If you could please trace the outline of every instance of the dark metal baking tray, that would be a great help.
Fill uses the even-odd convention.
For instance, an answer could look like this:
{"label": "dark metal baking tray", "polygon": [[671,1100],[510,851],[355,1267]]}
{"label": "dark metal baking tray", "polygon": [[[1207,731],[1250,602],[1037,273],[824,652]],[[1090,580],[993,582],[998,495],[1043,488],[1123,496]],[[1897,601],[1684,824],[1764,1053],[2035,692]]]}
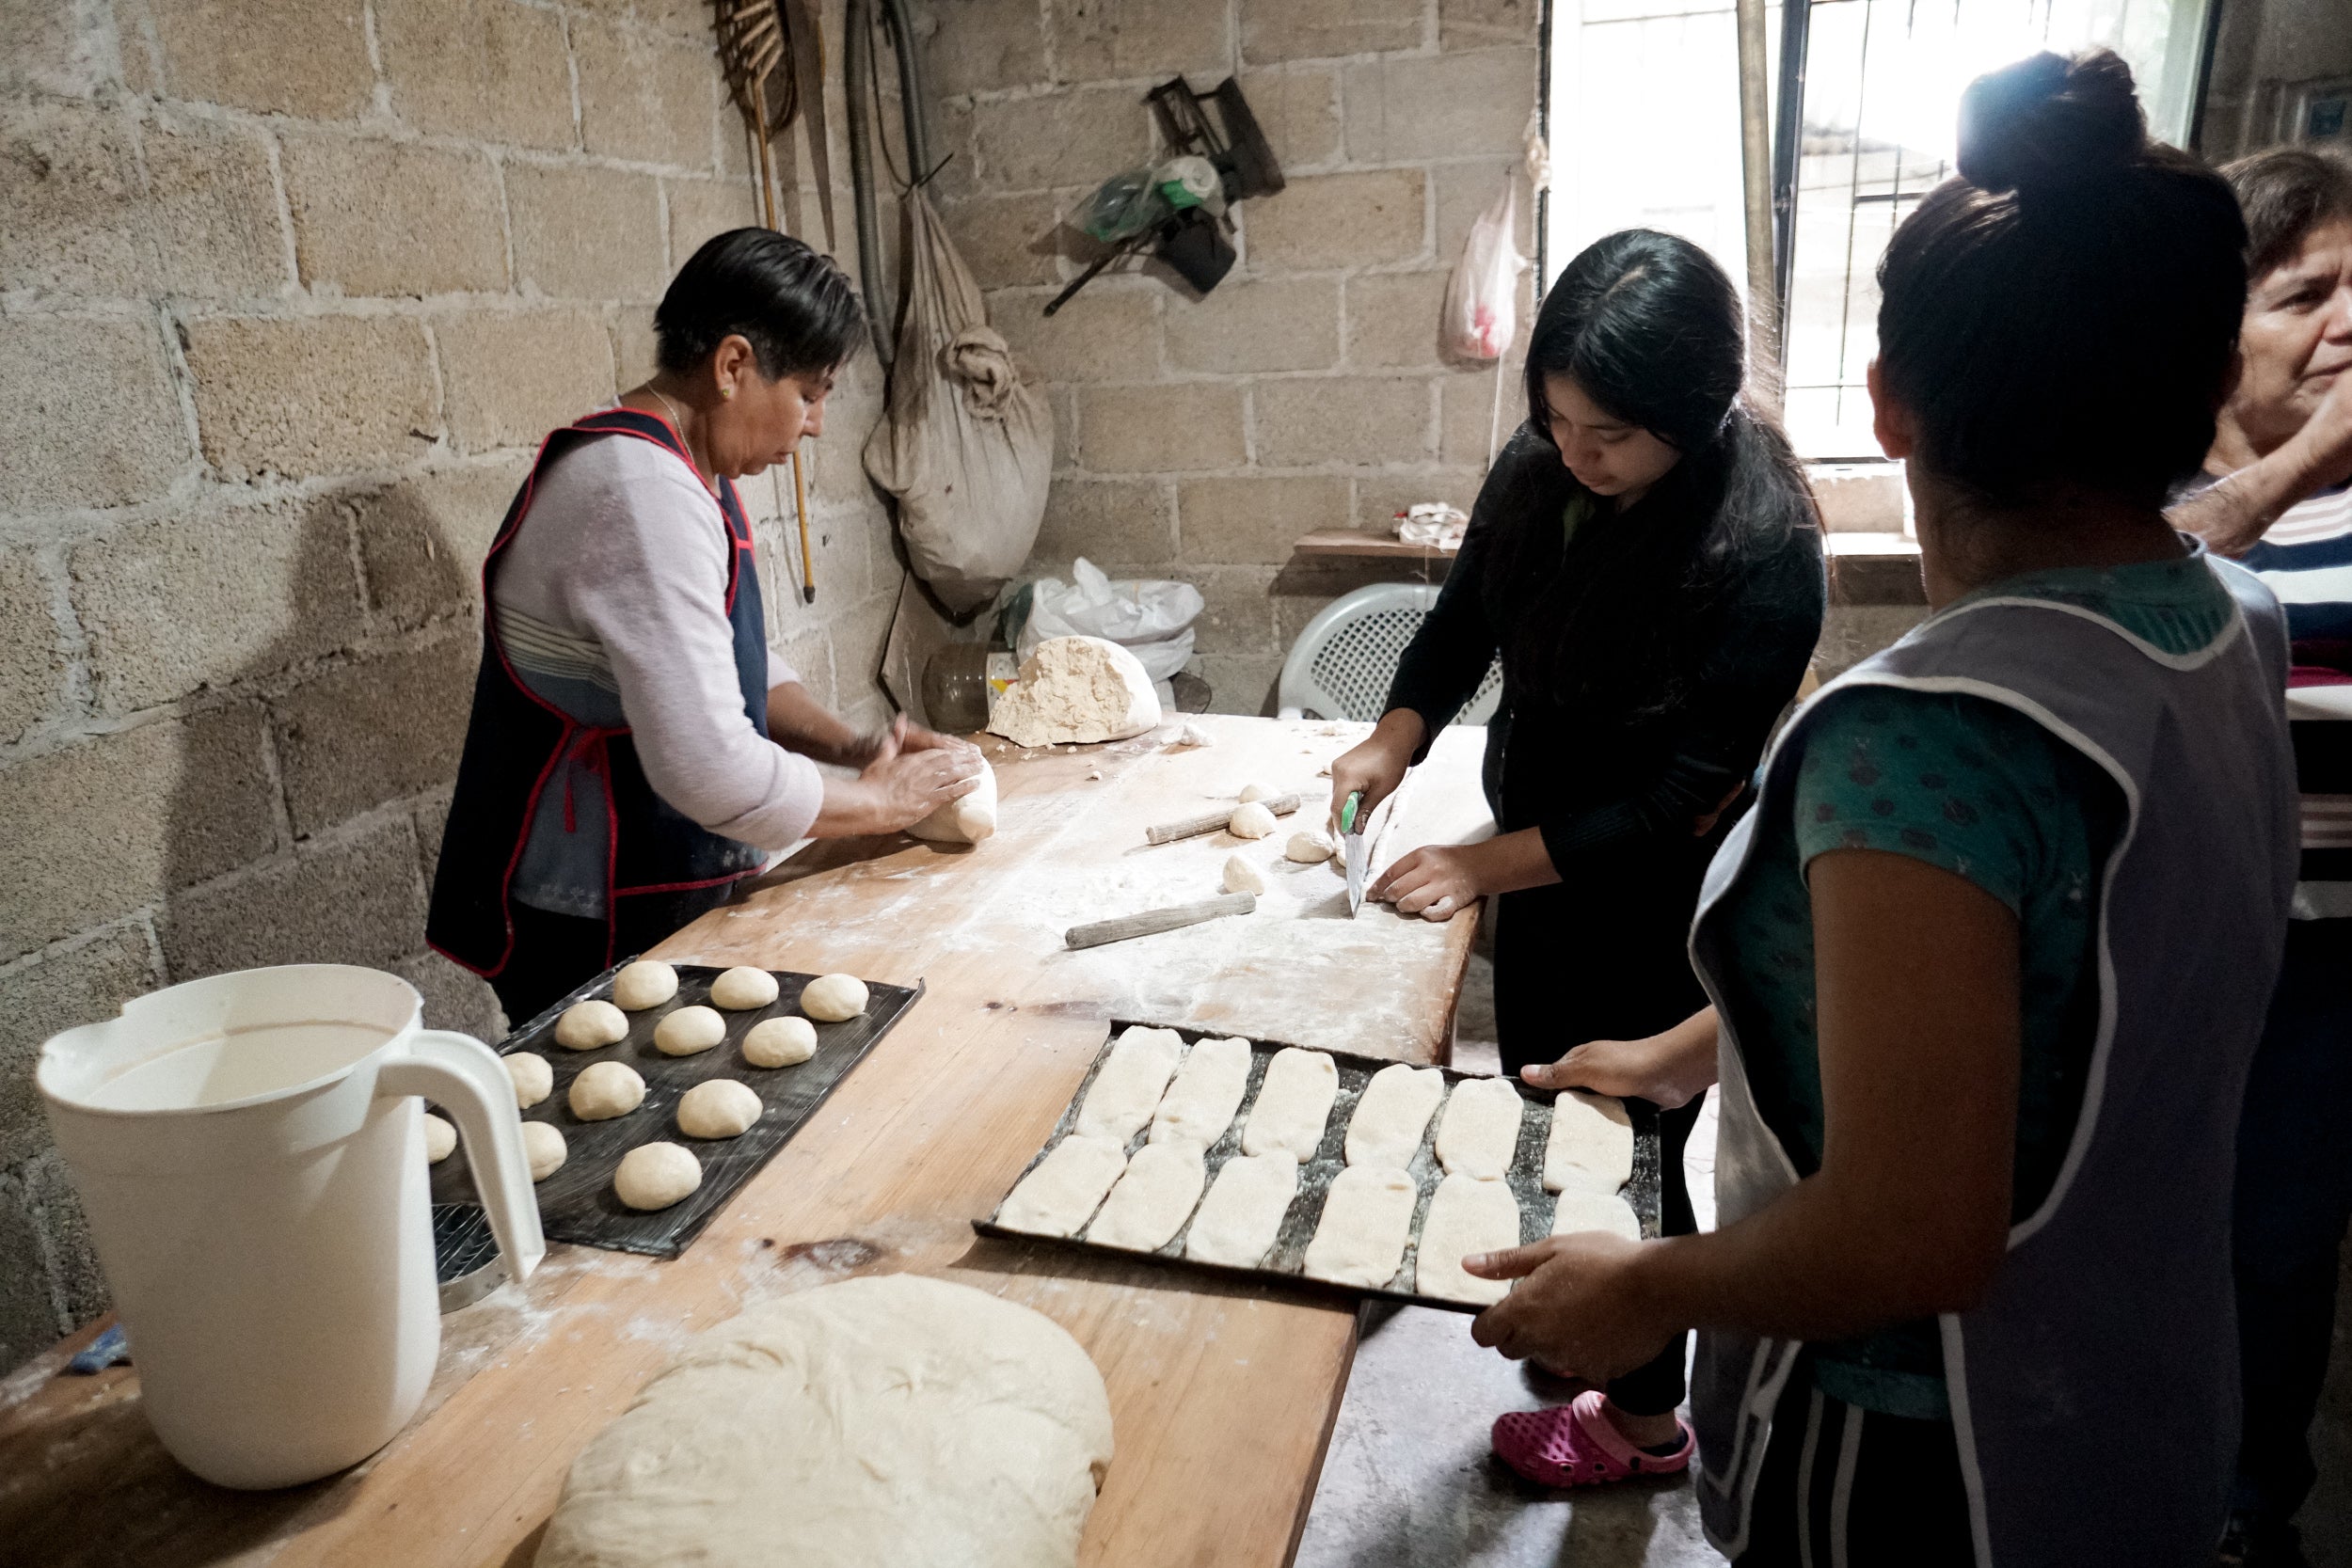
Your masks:
{"label": "dark metal baking tray", "polygon": [[[1231,1278],[1274,1280],[1347,1298],[1371,1297],[1468,1313],[1483,1307],[1391,1287],[1362,1288],[1311,1278],[1302,1274],[1303,1254],[1315,1230],[1330,1183],[1345,1166],[1343,1148],[1346,1128],[1370,1077],[1393,1061],[1328,1050],[1339,1071],[1339,1087],[1314,1158],[1301,1166],[1299,1185],[1266,1261],[1251,1269],[1200,1262],[1183,1256],[1191,1219],[1167,1245],[1150,1254],[1105,1246],[1076,1238],[1048,1238],[997,1225],[994,1212],[974,1226],[983,1235],[1019,1242],[1080,1248],[1095,1256],[1156,1261]],[[1518,1203],[1522,1244],[1548,1236],[1557,1199],[1542,1188],[1542,1165],[1555,1095],[1508,1079],[1526,1103],[1517,1148],[1506,1179]],[[1661,1234],[1661,1155],[1658,1110],[1645,1101],[1625,1101],[1635,1136],[1632,1175],[1623,1191],[1647,1238]],[[1205,1037],[1232,1037],[1221,1031],[1148,1021],[1112,1020],[1106,1039],[1046,1142],[1020,1174],[1023,1178],[1068,1133],[1118,1034],[1130,1027],[1168,1028],[1190,1044]],[[1431,1197],[1443,1173],[1433,1150],[1443,1104],[1432,1117],[1408,1170],[1420,1187],[1411,1229],[1395,1281],[1414,1278],[1419,1238]],[[1241,1106],[1223,1134],[1207,1151],[1204,1194],[1226,1161],[1239,1152],[1241,1137],[1272,1055],[1287,1047],[1280,1041],[1253,1040],[1249,1082]],[[1477,1075],[1440,1067],[1449,1088]],[[1130,1157],[1149,1139],[1149,1125],[1128,1146]]]}
{"label": "dark metal baking tray", "polygon": [[[609,999],[619,965],[575,990],[504,1038],[498,1053],[534,1052],[548,1060],[555,1079],[550,1095],[520,1116],[555,1124],[567,1141],[566,1164],[535,1187],[547,1239],[660,1257],[675,1257],[691,1242],[712,1216],[807,1121],[828,1096],[923,991],[868,981],[869,1004],[862,1017],[838,1023],[816,1022],[817,1049],[808,1062],[780,1069],[757,1069],[743,1060],[739,1043],[749,1029],[767,1018],[798,1015],[797,998],[816,974],[773,971],[781,989],[776,1003],[756,1010],[720,1010],[728,1031],[722,1044],[688,1057],[665,1056],[651,1042],[660,1019],[680,1006],[706,1003],[720,968],[678,963],[679,992],[659,1007],[626,1014],[631,1029],[624,1041],[582,1053],[555,1044],[552,1029],[564,1009],[584,999]],[[643,1213],[621,1205],[612,1189],[613,1171],[628,1149],[655,1141],[674,1141],[691,1149],[703,1164],[703,1183],[692,1195],[667,1209]],[[732,1139],[695,1139],[677,1131],[675,1109],[683,1094],[701,1081],[735,1077],[758,1092],[765,1111],[754,1128]],[[646,1081],[645,1101],[627,1116],[597,1121],[580,1121],[568,1108],[569,1085],[584,1068],[602,1060],[626,1061]],[[469,1245],[476,1225],[440,1224],[442,1205],[465,1205],[481,1213],[463,1148],[430,1169],[438,1244],[446,1263]]]}

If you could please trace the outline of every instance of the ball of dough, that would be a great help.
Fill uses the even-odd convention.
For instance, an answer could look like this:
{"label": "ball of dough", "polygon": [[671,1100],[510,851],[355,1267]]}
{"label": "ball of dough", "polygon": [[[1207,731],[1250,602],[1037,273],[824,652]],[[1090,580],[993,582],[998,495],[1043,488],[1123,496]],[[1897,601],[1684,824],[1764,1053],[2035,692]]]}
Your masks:
{"label": "ball of dough", "polygon": [[1263,895],[1268,890],[1263,873],[1243,856],[1237,853],[1228,856],[1223,867],[1222,885],[1226,892]]}
{"label": "ball of dough", "polygon": [[709,1000],[712,1006],[733,1010],[747,1010],[767,1006],[777,1000],[780,984],[771,972],[749,967],[734,967],[724,972],[711,983]]}
{"label": "ball of dough", "polygon": [[780,1068],[803,1063],[813,1055],[817,1042],[816,1030],[807,1019],[799,1017],[780,1017],[763,1021],[746,1033],[740,1048],[745,1060],[754,1067],[767,1069]]}
{"label": "ball of dough", "polygon": [[675,996],[678,989],[677,974],[671,965],[657,960],[642,959],[625,966],[614,978],[612,1001],[623,1009],[636,1011],[658,1006]]}
{"label": "ball of dough", "polygon": [[655,1030],[654,1044],[662,1053],[674,1056],[691,1055],[714,1047],[724,1038],[725,1022],[718,1012],[709,1006],[691,1006],[676,1009],[663,1018]]}
{"label": "ball of dough", "polygon": [[604,1061],[590,1065],[573,1081],[567,1097],[570,1109],[579,1119],[591,1121],[612,1118],[634,1111],[644,1101],[646,1089],[643,1079],[635,1069],[618,1061]]}
{"label": "ball of dough", "polygon": [[810,982],[801,995],[801,1007],[809,1017],[821,1022],[840,1022],[861,1016],[868,1006],[869,994],[866,985],[855,976],[844,974],[834,974],[821,976]]}
{"label": "ball of dough", "polygon": [[630,1150],[619,1163],[612,1184],[616,1197],[629,1208],[649,1212],[669,1207],[694,1192],[702,1182],[702,1167],[692,1152],[675,1143],[654,1142]]}
{"label": "ball of dough", "polygon": [[457,1136],[453,1125],[439,1116],[427,1113],[423,1117],[425,1151],[428,1162],[436,1164],[447,1158],[456,1147]]}
{"label": "ball of dough", "polygon": [[548,1123],[538,1121],[525,1121],[522,1125],[523,1148],[532,1179],[535,1182],[542,1180],[564,1164],[567,1157],[567,1143],[560,1129]]}
{"label": "ball of dough", "polygon": [[623,1010],[612,1003],[600,1000],[589,1000],[573,1005],[559,1017],[553,1035],[558,1044],[576,1051],[595,1050],[622,1040],[628,1034],[628,1024]]}
{"label": "ball of dough", "polygon": [[534,1053],[523,1052],[504,1055],[501,1060],[512,1082],[518,1109],[532,1107],[547,1099],[552,1088],[552,1069],[547,1059]]}
{"label": "ball of dough", "polygon": [[1292,862],[1307,863],[1318,863],[1328,860],[1334,851],[1334,847],[1329,837],[1321,832],[1310,830],[1293,834],[1285,848],[1285,857]]}
{"label": "ball of dough", "polygon": [[1239,806],[1231,816],[1228,822],[1228,830],[1234,837],[1252,840],[1263,838],[1275,832],[1276,819],[1272,812],[1263,803],[1255,801]]}
{"label": "ball of dough", "polygon": [[727,1138],[739,1135],[759,1121],[764,1106],[757,1093],[743,1083],[731,1079],[713,1079],[695,1085],[681,1098],[675,1117],[679,1132],[697,1138]]}
{"label": "ball of dough", "polygon": [[1276,798],[1280,793],[1275,787],[1262,783],[1253,783],[1242,788],[1237,797],[1238,803],[1248,803]]}

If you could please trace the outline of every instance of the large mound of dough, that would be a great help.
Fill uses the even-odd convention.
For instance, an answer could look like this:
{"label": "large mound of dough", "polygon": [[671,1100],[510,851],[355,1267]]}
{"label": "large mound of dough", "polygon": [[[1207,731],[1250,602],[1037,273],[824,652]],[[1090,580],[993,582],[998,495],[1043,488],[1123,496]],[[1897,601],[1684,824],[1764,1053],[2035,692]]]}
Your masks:
{"label": "large mound of dough", "polygon": [[1137,735],[1156,725],[1163,716],[1152,681],[1136,656],[1118,644],[1095,637],[1064,637],[1043,641],[1019,670],[1017,681],[994,705],[989,728],[1024,747],[1116,740]]}
{"label": "large mound of dough", "polygon": [[993,835],[996,828],[998,800],[996,780],[992,767],[982,759],[977,788],[942,807],[906,829],[914,837],[935,842],[975,845]]}
{"label": "large mound of dough", "polygon": [[1037,1568],[1071,1564],[1113,1447],[1110,1410],[1102,1376],[1072,1336],[1043,1315],[968,1287],[905,1275],[843,1280],[756,1307],[697,1338],[576,1460],[535,1560],[536,1568],[653,1568],[691,1561],[707,1568],[763,1568],[787,1559],[799,1568]]}

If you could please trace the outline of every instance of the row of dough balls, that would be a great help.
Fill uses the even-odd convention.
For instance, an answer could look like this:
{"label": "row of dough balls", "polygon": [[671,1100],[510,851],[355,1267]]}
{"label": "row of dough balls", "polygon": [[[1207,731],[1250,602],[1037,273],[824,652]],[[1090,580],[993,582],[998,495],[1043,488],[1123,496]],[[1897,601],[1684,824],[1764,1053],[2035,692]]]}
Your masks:
{"label": "row of dough balls", "polygon": [[[789,1017],[764,1021],[746,1035],[743,1049],[755,1067],[782,1067],[807,1060],[816,1041],[808,1018],[830,1022],[859,1017],[866,1009],[871,995],[864,982],[849,974],[828,974],[812,981],[803,991],[800,1005],[809,1018]],[[684,1056],[712,1048],[725,1037],[725,1023],[718,1009],[748,1010],[773,1005],[780,992],[774,974],[744,966],[726,970],[711,984],[710,998],[715,1006],[696,1005],[681,1007],[665,1016],[656,1027],[654,1044],[665,1054]],[[554,1031],[557,1043],[574,1051],[597,1050],[624,1039],[629,1030],[625,1012],[658,1005],[676,994],[676,976],[670,965],[642,959],[624,968],[614,981],[614,998],[651,996],[653,990],[630,978],[643,969],[659,969],[668,987],[644,1002],[588,1000],[573,1005],[559,1019]]]}
{"label": "row of dough balls", "polygon": [[[522,1143],[532,1182],[542,1181],[564,1164],[568,1157],[567,1143],[559,1128],[545,1123],[529,1121],[522,1123]],[[423,1117],[427,1163],[437,1164],[455,1150],[456,1130],[446,1118],[429,1112]]]}
{"label": "row of dough balls", "polygon": [[[630,1208],[651,1211],[668,1207],[694,1192],[702,1182],[700,1164],[691,1151],[674,1143],[654,1143],[631,1151],[622,1161],[614,1176],[614,1194]],[[691,1137],[716,1139],[739,1136],[756,1123],[765,1109],[757,1093],[738,1080],[714,1079],[696,1085],[682,1096],[675,1116],[680,1132]],[[573,1111],[584,1120],[604,1119],[634,1110],[645,1095],[642,1077],[621,1063],[597,1063],[581,1073],[569,1098]],[[540,1120],[522,1123],[523,1147],[533,1182],[543,1180],[566,1162],[568,1146],[559,1128]],[[457,1137],[453,1124],[431,1112],[424,1117],[427,1161],[437,1164],[453,1152]],[[529,1071],[515,1075],[519,1101]],[[525,1103],[536,1103],[548,1092],[544,1086]],[[548,1069],[545,1060],[532,1056],[543,1075]],[[594,1077],[587,1096],[580,1089]]]}

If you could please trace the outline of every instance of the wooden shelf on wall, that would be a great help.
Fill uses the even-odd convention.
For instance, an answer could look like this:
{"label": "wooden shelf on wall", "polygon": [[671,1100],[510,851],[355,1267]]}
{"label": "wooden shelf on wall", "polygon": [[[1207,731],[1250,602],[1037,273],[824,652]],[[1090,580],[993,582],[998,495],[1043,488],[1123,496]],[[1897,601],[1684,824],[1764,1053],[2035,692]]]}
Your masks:
{"label": "wooden shelf on wall", "polygon": [[1409,545],[1389,535],[1345,531],[1333,531],[1308,534],[1295,541],[1294,550],[1298,556],[1333,557],[1410,561],[1452,561],[1457,552],[1454,549],[1423,545]]}

